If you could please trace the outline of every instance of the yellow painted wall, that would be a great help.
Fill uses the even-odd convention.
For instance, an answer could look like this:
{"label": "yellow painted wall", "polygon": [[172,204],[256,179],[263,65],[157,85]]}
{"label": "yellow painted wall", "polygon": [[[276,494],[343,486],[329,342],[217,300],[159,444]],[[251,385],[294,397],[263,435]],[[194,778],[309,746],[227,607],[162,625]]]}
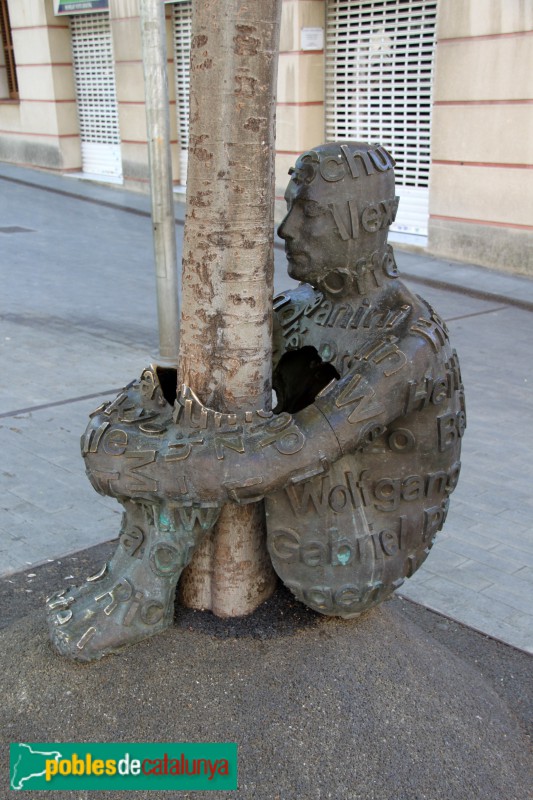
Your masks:
{"label": "yellow painted wall", "polygon": [[[120,133],[122,144],[122,157],[124,184],[128,187],[147,191],[149,181],[147,137],[141,35],[141,25],[138,0],[110,0],[110,8]],[[175,87],[173,67],[173,47],[171,9],[168,5],[166,9],[167,33],[168,80],[170,106],[170,117],[173,165],[173,180],[177,183],[179,179],[179,161],[177,147],[177,131],[175,107]]]}
{"label": "yellow painted wall", "polygon": [[54,17],[52,4],[41,0],[8,0],[20,98],[18,102],[0,101],[0,157],[8,161],[64,171],[80,168],[80,151],[68,19]]}
{"label": "yellow painted wall", "polygon": [[522,0],[448,0],[439,4],[431,163],[429,248],[432,253],[523,273],[533,274],[533,84],[533,4]]}
{"label": "yellow painted wall", "polygon": [[[301,28],[325,28],[325,0],[283,0],[282,13],[278,75],[276,151],[276,192],[278,199],[282,196],[288,179],[287,172],[298,154],[324,141],[324,52],[302,51]],[[280,217],[282,205],[277,208],[276,217]]]}

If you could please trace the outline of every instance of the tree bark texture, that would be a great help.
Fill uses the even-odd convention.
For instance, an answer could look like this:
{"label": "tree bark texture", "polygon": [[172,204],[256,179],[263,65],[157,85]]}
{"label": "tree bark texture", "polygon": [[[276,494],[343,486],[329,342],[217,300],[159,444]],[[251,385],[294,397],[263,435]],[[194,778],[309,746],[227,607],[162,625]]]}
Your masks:
{"label": "tree bark texture", "polygon": [[[271,407],[271,314],[273,275],[273,225],[275,130],[275,97],[281,0],[204,0],[193,3],[190,103],[190,134],[186,217],[183,254],[182,317],[178,380],[189,385],[206,405],[226,413]],[[202,544],[180,582],[181,600],[190,607],[210,609],[220,617],[250,614],[274,589],[275,577],[266,552],[262,503],[245,507],[225,506],[214,532]]]}

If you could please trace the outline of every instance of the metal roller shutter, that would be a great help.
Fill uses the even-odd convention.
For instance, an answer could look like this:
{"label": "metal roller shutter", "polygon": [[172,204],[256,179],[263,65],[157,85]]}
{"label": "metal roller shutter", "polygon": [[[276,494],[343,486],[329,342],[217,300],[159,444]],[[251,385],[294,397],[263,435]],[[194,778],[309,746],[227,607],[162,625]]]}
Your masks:
{"label": "metal roller shutter", "polygon": [[70,16],[72,48],[82,153],[82,171],[91,175],[122,178],[122,165],[114,66],[110,21],[108,13]]}
{"label": "metal roller shutter", "polygon": [[401,199],[398,215],[392,231],[427,236],[432,94],[437,0],[327,0],[326,74],[326,136],[328,140],[355,139],[381,143],[393,154],[397,162],[395,171],[399,195]]}
{"label": "metal roller shutter", "polygon": [[187,170],[189,111],[191,28],[192,6],[192,0],[181,0],[173,5],[174,51],[177,122],[180,157],[180,183],[185,185],[186,181]]}

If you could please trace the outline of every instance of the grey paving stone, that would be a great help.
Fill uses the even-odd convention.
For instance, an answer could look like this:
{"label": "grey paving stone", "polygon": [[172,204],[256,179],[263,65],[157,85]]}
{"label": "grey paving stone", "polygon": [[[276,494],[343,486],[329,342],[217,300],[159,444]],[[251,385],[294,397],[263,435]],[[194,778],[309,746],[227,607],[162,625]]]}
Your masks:
{"label": "grey paving stone", "polygon": [[502,599],[505,603],[530,616],[533,614],[533,585],[526,580],[522,580],[515,575],[511,576],[506,575],[501,577],[497,582],[482,590],[482,594],[486,595],[495,599]]}
{"label": "grey paving stone", "polygon": [[510,556],[514,559],[518,559],[526,566],[533,568],[533,553],[519,546],[515,546],[504,544],[499,544],[492,549],[495,554],[499,553],[504,557]]}
{"label": "grey paving stone", "polygon": [[480,550],[489,552],[497,547],[499,543],[498,540],[488,538],[477,531],[472,530],[472,528],[461,524],[461,517],[459,517],[459,525],[456,521],[456,517],[452,517],[451,521],[446,523],[445,530],[438,535],[444,539],[444,535],[448,534],[458,540],[471,544]]}
{"label": "grey paving stone", "polygon": [[[448,260],[444,261],[439,259],[426,257],[411,253],[399,251],[397,257],[399,268],[418,277],[434,278],[446,282],[451,282],[457,285],[476,290],[481,289],[519,299],[526,298],[533,302],[533,289],[532,282],[527,278],[498,272],[482,267]],[[427,291],[425,287],[420,289],[421,294]]]}
{"label": "grey paving stone", "polygon": [[453,510],[466,520],[469,527],[473,528],[475,525],[479,526],[487,516],[486,511],[475,507],[470,502],[466,502],[454,497],[452,498]]}
{"label": "grey paving stone", "polygon": [[22,514],[29,508],[30,504],[24,501],[21,501],[20,497],[12,493],[3,485],[0,497],[0,510],[5,511],[3,512],[10,511],[16,514],[18,509],[20,509]]}
{"label": "grey paving stone", "polygon": [[505,621],[510,625],[522,631],[529,636],[533,645],[533,638],[532,634],[533,630],[533,614],[529,613],[525,613],[523,609],[519,609],[510,614]]}
{"label": "grey paving stone", "polygon": [[[518,490],[507,490],[504,500],[492,491],[488,490],[469,498],[468,505],[472,508],[483,512],[487,512],[491,517],[494,514],[506,514],[509,508],[513,509],[519,504],[526,503],[527,499]],[[524,524],[527,524],[527,518]]]}
{"label": "grey paving stone", "polygon": [[520,523],[523,526],[528,526],[532,524],[531,510],[529,508],[525,509],[515,505],[510,505],[498,513],[504,518]]}
{"label": "grey paving stone", "polygon": [[440,546],[438,540],[431,550],[430,555],[418,571],[428,570],[432,573],[441,574],[447,574],[454,571],[468,560],[465,556],[454,553]]}
{"label": "grey paving stone", "polygon": [[29,566],[44,563],[46,559],[30,561],[25,560],[22,556],[18,555],[11,549],[7,550],[0,550],[0,574],[3,576],[7,576],[26,570]]}
{"label": "grey paving stone", "polygon": [[455,613],[454,618],[466,625],[470,626],[474,629],[507,643],[517,648],[533,655],[533,638],[531,634],[531,629],[527,630],[522,630],[507,622],[492,618],[487,623],[482,622],[482,628],[479,623],[483,620],[483,616],[478,608],[474,607],[465,607],[460,612]]}
{"label": "grey paving stone", "polygon": [[50,557],[54,557],[49,553],[47,548],[42,549],[32,542],[31,548],[26,540],[15,540],[8,536],[5,541],[7,546],[6,549],[7,552],[5,565],[0,562],[3,575],[17,570],[13,568],[13,563],[12,558],[17,565],[23,564],[25,569],[31,565],[43,563]]}
{"label": "grey paving stone", "polygon": [[403,586],[419,586],[423,584],[426,584],[432,580],[433,574],[426,569],[425,570],[423,565],[410,577],[405,579]]}
{"label": "grey paving stone", "polygon": [[444,599],[448,612],[455,612],[462,608],[469,608],[474,612],[490,613],[491,617],[503,622],[515,609],[512,605],[501,599],[497,601],[483,594],[472,587],[452,581],[448,577],[435,574],[428,584],[434,591],[440,593]]}
{"label": "grey paving stone", "polygon": [[515,572],[516,576],[522,579],[528,581],[533,586],[533,567],[522,566]]}
{"label": "grey paving stone", "polygon": [[[511,520],[502,519],[499,527],[493,528],[488,521],[484,524],[473,526],[472,531],[481,533],[485,537],[494,541],[498,546],[497,552],[501,553],[505,553],[505,548],[509,548],[510,557],[514,551],[519,551],[523,553],[524,564],[529,564],[531,556],[533,558],[533,549],[530,531],[522,528]],[[492,549],[496,552],[496,547]]]}
{"label": "grey paving stone", "polygon": [[509,618],[515,610],[510,606],[483,596],[468,588],[452,584],[442,579],[437,578],[419,587],[411,587],[408,580],[398,592],[399,595],[420,603],[431,609],[449,616],[454,619],[479,631],[533,654],[533,641],[531,635],[508,623]]}
{"label": "grey paving stone", "polygon": [[485,575],[484,569],[478,570],[476,562],[464,560],[453,569],[441,566],[438,557],[430,562],[425,562],[423,566],[431,575],[443,577],[452,584],[458,584],[478,592],[492,585],[492,582],[489,577]]}
{"label": "grey paving stone", "polygon": [[521,561],[505,558],[500,554],[495,554],[489,549],[485,549],[481,547],[469,537],[459,538],[453,535],[446,537],[441,535],[437,543],[439,548],[447,550],[457,555],[463,556],[467,559],[474,561],[484,566],[490,567],[498,573],[503,572],[520,576],[521,566]]}
{"label": "grey paving stone", "polygon": [[[472,578],[477,578],[486,580],[509,596],[510,603],[510,595],[524,596],[524,593],[528,593],[527,589],[528,585],[527,582],[520,579],[513,575],[508,574],[500,568],[495,568],[484,563],[475,560],[471,560],[460,565],[456,571],[462,575],[467,575]],[[533,586],[531,586],[528,591],[533,601]]]}

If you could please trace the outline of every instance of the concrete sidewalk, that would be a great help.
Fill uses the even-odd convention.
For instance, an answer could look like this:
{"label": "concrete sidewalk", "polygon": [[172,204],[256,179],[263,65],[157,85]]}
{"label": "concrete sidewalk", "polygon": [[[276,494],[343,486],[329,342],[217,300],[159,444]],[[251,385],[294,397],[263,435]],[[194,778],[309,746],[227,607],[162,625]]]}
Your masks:
{"label": "concrete sidewalk", "polygon": [[[5,377],[0,387],[0,516],[0,575],[7,577],[24,571],[28,594],[32,592],[33,567],[112,539],[119,533],[119,505],[96,494],[86,480],[78,442],[92,408],[140,373],[158,349],[149,198],[117,189],[0,164],[0,266],[2,273],[0,337]],[[533,280],[397,250],[398,262],[406,282],[433,304],[447,322],[461,360],[467,400],[468,428],[465,436],[462,478],[452,500],[448,521],[426,563],[401,589],[401,595],[526,652],[533,653],[533,522],[531,438],[533,407],[531,396],[533,369],[529,343],[533,329]],[[276,248],[276,291],[294,284],[286,275],[283,252]],[[176,218],[183,220],[183,204],[176,203]],[[183,227],[176,226],[179,257]]]}

